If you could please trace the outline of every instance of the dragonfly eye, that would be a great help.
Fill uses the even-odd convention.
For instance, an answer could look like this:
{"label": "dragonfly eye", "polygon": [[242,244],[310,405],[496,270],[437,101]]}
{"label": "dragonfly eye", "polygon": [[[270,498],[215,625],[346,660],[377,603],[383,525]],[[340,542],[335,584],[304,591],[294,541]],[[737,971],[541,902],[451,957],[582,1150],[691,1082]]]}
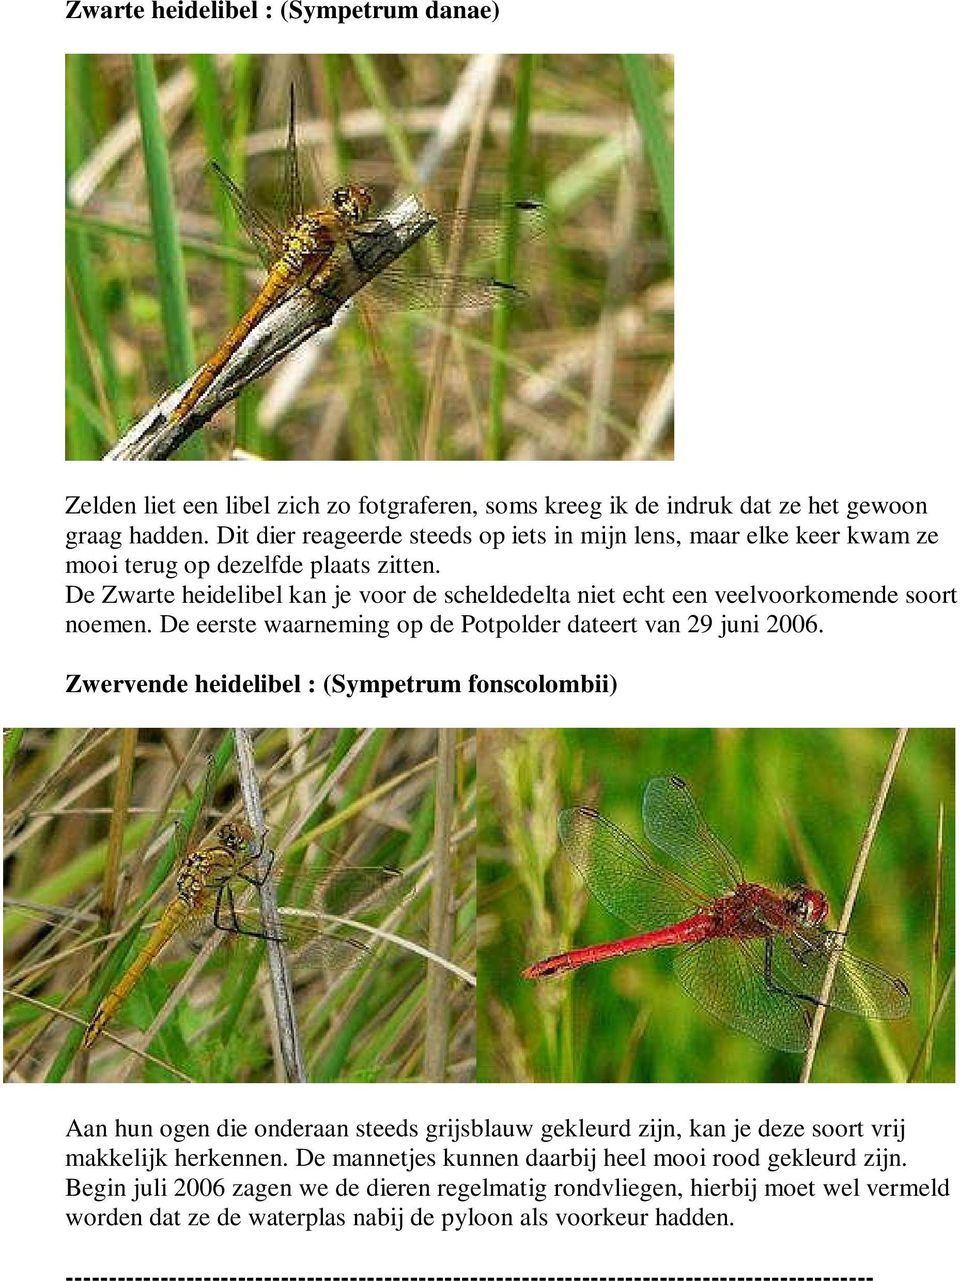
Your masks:
{"label": "dragonfly eye", "polygon": [[807,911],[809,921],[813,924],[818,924],[824,920],[828,914],[829,906],[825,896],[821,891],[807,890]]}
{"label": "dragonfly eye", "polygon": [[333,191],[331,199],[334,210],[341,219],[354,223],[360,223],[366,216],[371,204],[371,197],[369,192],[364,188],[352,185],[337,188]]}
{"label": "dragonfly eye", "polygon": [[803,885],[797,885],[789,888],[785,896],[785,901],[791,914],[803,924],[808,925],[816,925],[823,921],[828,911],[828,906],[826,898],[820,891],[811,889]]}

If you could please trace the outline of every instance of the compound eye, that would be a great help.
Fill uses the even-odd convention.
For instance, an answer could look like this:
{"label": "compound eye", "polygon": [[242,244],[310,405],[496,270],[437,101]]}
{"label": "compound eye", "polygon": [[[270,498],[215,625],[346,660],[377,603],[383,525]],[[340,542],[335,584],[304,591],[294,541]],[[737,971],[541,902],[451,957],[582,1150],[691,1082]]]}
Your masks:
{"label": "compound eye", "polygon": [[826,898],[821,892],[814,892],[811,896],[809,902],[809,911],[812,924],[820,924],[826,917],[828,913],[828,903]]}
{"label": "compound eye", "polygon": [[815,925],[820,923],[826,914],[827,909],[826,900],[820,892],[811,890],[805,886],[792,886],[788,892],[788,899],[792,912],[803,925]]}
{"label": "compound eye", "polygon": [[810,902],[803,886],[790,886],[784,896],[784,901],[791,915],[802,923],[808,923],[810,908]]}
{"label": "compound eye", "polygon": [[360,223],[365,217],[370,206],[370,197],[366,189],[354,186],[348,186],[335,189],[331,198],[334,209],[337,214],[342,220],[354,223]]}
{"label": "compound eye", "polygon": [[337,187],[332,194],[332,203],[336,212],[341,215],[348,216],[353,216],[355,213],[355,206],[350,189],[346,187]]}

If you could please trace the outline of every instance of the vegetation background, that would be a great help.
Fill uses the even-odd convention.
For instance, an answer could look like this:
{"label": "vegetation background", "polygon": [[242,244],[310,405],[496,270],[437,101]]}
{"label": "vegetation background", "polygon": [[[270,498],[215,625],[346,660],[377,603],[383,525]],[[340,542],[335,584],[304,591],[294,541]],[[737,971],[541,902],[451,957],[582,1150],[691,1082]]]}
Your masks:
{"label": "vegetation background", "polygon": [[[232,732],[208,730],[63,730],[7,730],[5,741],[5,1074],[10,1080],[262,1081],[282,1078],[263,942],[215,930],[209,937],[222,944],[196,966],[198,940],[175,939],[162,951],[88,1055],[79,1049],[83,1030],[102,992],[172,897],[177,824],[188,833],[208,767],[218,775],[210,813],[195,833],[201,837],[240,802]],[[370,949],[357,966],[330,974],[315,957],[293,965],[294,999],[309,1079],[364,1081],[474,1078],[474,987],[427,959],[439,954],[472,975],[475,937],[474,740],[467,732],[416,730],[313,730],[258,730],[252,741],[275,868],[300,877],[280,901],[293,903],[309,872],[358,866],[395,868],[403,873],[403,894],[360,918],[399,937],[400,942],[354,932]],[[141,1036],[174,991],[177,1003],[147,1045]],[[430,914],[436,885],[448,883],[438,917]]]}
{"label": "vegetation background", "polygon": [[[835,924],[894,738],[894,731],[867,729],[803,730],[603,730],[482,731],[479,752],[478,1072],[480,1080],[563,1081],[796,1081],[802,1058],[769,1049],[711,1019],[675,982],[668,950],[587,966],[575,974],[534,982],[519,977],[524,965],[568,948],[633,933],[590,898],[578,874],[557,846],[557,813],[570,804],[591,804],[644,844],[639,805],[647,779],[677,773],[687,780],[707,823],[739,859],[747,878],[781,886],[802,881],[826,892]],[[851,921],[850,947],[908,982],[912,996],[911,1016],[893,1023],[828,1012],[812,1078],[825,1081],[954,1080],[954,865],[953,860],[954,734],[946,730],[913,730],[899,762]],[[938,823],[943,806],[943,884],[938,892]],[[920,1048],[931,1021],[933,1025],[929,1054]]]}
{"label": "vegetation background", "polygon": [[[519,281],[531,294],[523,304],[454,325],[459,341],[438,350],[439,316],[425,311],[389,316],[365,306],[320,350],[300,350],[181,450],[182,456],[344,459],[666,457],[672,452],[673,249],[672,62],[666,57],[257,56],[177,57],[70,55],[66,63],[67,263],[67,457],[98,458],[160,397],[189,376],[252,300],[263,275],[208,161],[215,160],[270,213],[277,201],[290,83],[297,87],[301,164],[307,196],[322,204],[330,188],[346,178],[373,188],[377,208],[390,207],[395,192],[414,193],[444,208],[532,196],[546,201],[546,228],[534,241],[506,237],[495,260],[467,261],[467,271]],[[465,91],[478,82],[490,88],[478,100]],[[439,417],[427,412],[435,383]],[[468,136],[475,127],[479,149],[471,157]]]}

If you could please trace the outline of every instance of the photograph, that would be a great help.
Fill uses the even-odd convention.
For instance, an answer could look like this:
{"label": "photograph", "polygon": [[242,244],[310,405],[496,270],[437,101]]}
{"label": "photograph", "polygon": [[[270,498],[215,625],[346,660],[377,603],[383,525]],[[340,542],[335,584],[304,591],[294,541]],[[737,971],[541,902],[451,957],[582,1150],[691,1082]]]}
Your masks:
{"label": "photograph", "polygon": [[673,59],[668,55],[70,55],[66,59],[66,458],[80,460],[653,460],[673,457]]}
{"label": "photograph", "polygon": [[482,730],[478,746],[478,1079],[489,1081],[952,1081],[954,1077],[953,731],[849,729]]}
{"label": "photograph", "polygon": [[5,731],[4,1045],[6,1082],[472,1081],[475,1074],[475,733],[467,730],[307,729],[241,730],[27,729]]}

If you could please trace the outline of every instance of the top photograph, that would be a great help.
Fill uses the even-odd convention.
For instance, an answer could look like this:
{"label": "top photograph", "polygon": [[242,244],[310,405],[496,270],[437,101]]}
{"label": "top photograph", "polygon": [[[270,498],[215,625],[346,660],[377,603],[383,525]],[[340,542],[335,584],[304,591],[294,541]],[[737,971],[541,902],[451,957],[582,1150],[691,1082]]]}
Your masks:
{"label": "top photograph", "polygon": [[670,460],[673,456],[673,60],[668,55],[191,55],[113,55],[66,57],[66,458],[73,460]]}

